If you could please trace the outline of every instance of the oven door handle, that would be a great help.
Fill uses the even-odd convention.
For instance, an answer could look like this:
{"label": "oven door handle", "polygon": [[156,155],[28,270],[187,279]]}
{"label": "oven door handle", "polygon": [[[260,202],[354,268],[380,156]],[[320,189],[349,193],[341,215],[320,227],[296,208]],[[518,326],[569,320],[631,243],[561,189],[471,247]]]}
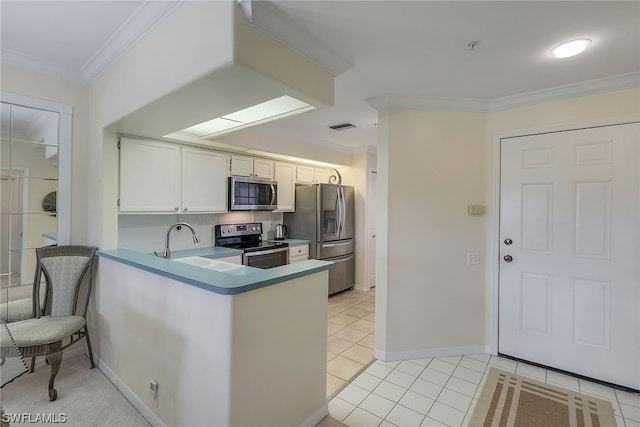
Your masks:
{"label": "oven door handle", "polygon": [[267,250],[263,250],[251,252],[245,252],[244,255],[246,257],[250,257],[262,255],[271,254],[281,252],[288,251],[288,247],[283,247],[285,248],[280,248]]}

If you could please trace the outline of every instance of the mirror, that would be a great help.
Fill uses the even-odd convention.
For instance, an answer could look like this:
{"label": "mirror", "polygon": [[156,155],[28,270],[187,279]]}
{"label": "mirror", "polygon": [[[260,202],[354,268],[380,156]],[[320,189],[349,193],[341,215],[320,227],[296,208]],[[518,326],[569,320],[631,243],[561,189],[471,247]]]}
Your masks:
{"label": "mirror", "polygon": [[60,114],[54,111],[1,102],[0,190],[0,321],[11,322],[31,317],[33,280],[35,269],[35,248],[56,243],[58,229],[56,201],[59,184],[59,152]]}

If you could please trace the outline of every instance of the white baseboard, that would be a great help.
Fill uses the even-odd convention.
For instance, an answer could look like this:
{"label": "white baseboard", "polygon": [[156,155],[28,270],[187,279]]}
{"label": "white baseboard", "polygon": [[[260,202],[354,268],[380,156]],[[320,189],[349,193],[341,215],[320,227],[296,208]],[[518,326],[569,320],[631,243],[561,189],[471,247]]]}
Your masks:
{"label": "white baseboard", "polygon": [[461,355],[484,354],[482,353],[491,354],[489,345],[479,345],[475,346],[448,347],[442,348],[431,348],[419,349],[395,352],[385,352],[374,348],[374,357],[379,360],[384,361],[393,361],[425,358],[432,357],[454,356]]}
{"label": "white baseboard", "polygon": [[329,415],[328,404],[325,404],[320,408],[313,414],[301,423],[299,427],[314,427],[328,415]]}
{"label": "white baseboard", "polygon": [[94,355],[94,357],[97,366],[102,372],[123,395],[136,410],[154,427],[167,427],[156,414],[152,412],[134,392],[123,382],[120,379],[105,363]]}

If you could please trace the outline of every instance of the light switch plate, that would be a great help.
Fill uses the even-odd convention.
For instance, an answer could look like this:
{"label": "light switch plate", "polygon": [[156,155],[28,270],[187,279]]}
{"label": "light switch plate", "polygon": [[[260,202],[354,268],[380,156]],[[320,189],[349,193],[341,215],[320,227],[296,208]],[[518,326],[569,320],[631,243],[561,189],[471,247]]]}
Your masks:
{"label": "light switch plate", "polygon": [[467,264],[470,265],[478,265],[479,263],[479,258],[480,254],[477,252],[470,252],[468,253],[467,254]]}

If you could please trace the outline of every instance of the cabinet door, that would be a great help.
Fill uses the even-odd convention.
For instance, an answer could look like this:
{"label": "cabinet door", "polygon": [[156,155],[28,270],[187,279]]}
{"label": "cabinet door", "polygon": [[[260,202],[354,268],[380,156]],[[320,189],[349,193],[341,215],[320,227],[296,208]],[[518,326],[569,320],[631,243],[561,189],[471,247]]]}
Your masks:
{"label": "cabinet door", "polygon": [[274,180],[274,170],[275,162],[271,160],[261,159],[257,158],[253,160],[253,176],[258,178],[269,179]]}
{"label": "cabinet door", "polygon": [[295,180],[296,166],[292,164],[287,163],[275,162],[275,179],[278,183],[278,191],[277,195],[278,199],[278,207],[277,211],[286,212],[291,212],[295,211]]}
{"label": "cabinet door", "polygon": [[126,138],[121,138],[120,151],[120,212],[174,212],[179,208],[180,200],[180,147],[175,144]]}
{"label": "cabinet door", "polygon": [[328,169],[323,169],[315,168],[314,171],[314,175],[315,181],[313,182],[320,183],[324,183],[322,184],[330,183],[329,180],[332,173],[332,171]]}
{"label": "cabinet door", "polygon": [[249,157],[241,156],[237,156],[233,155],[235,156],[231,156],[231,175],[242,176],[246,176],[248,177],[253,176],[253,158]]}
{"label": "cabinet door", "polygon": [[314,167],[298,165],[297,170],[296,178],[297,182],[306,183],[314,183]]}
{"label": "cabinet door", "polygon": [[182,213],[207,212],[225,212],[227,208],[227,180],[228,156],[217,152],[187,147],[182,147]]}
{"label": "cabinet door", "polygon": [[289,248],[289,256],[290,264],[293,263],[308,260],[309,252],[309,245],[299,245],[297,246],[293,246]]}

